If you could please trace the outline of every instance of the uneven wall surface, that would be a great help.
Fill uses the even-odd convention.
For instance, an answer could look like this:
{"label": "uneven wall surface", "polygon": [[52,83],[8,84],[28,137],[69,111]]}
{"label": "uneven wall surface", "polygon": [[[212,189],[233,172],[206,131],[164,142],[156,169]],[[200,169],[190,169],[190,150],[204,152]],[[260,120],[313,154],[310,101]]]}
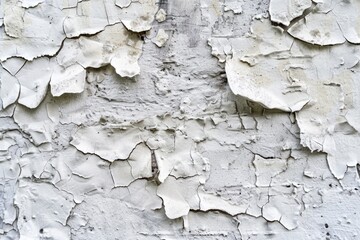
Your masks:
{"label": "uneven wall surface", "polygon": [[0,0],[0,239],[94,240],[107,239],[360,239],[360,198],[359,194],[360,148],[360,0],[89,0]]}

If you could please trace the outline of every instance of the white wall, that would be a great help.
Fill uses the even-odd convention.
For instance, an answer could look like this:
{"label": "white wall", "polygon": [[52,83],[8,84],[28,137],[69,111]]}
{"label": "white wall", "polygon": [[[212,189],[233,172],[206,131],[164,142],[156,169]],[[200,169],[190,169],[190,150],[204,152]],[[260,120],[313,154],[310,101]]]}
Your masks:
{"label": "white wall", "polygon": [[359,212],[360,100],[359,66],[360,20],[358,16],[360,5],[358,1],[263,0],[168,0],[114,0],[69,1],[51,0],[0,0],[0,239],[307,239],[357,239],[360,232]]}

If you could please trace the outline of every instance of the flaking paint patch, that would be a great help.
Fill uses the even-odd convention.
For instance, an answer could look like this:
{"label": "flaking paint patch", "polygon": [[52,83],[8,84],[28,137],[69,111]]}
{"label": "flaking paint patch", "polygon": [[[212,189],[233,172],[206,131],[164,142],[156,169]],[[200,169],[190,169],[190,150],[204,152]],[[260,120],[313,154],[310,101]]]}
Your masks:
{"label": "flaking paint patch", "polygon": [[[348,86],[353,89],[357,89],[357,82],[352,80],[358,73],[350,70],[358,60],[356,46],[348,44],[338,46],[321,48],[313,47],[291,38],[285,32],[273,27],[269,34],[264,33],[266,24],[270,25],[266,19],[262,22],[255,22],[252,33],[258,29],[263,29],[261,33],[266,36],[259,39],[256,35],[250,38],[231,39],[230,43],[232,51],[226,59],[226,69],[229,80],[229,84],[234,93],[258,102],[268,108],[275,108],[285,111],[295,111],[298,124],[300,128],[301,143],[312,151],[322,151],[327,153],[329,166],[335,177],[342,179],[348,167],[354,166],[359,160],[354,156],[358,155],[357,143],[349,143],[359,134],[344,118],[347,111],[354,112],[357,107],[357,94],[351,94],[347,93]],[[271,43],[279,44],[262,44],[268,37],[272,37]],[[221,42],[211,40],[210,45],[215,46]],[[281,78],[284,82],[275,87],[276,81]],[[218,45],[214,53],[217,57],[220,48]],[[289,86],[284,89],[285,82],[291,82]],[[235,49],[238,45],[242,46],[239,50]],[[244,54],[238,57],[237,52]],[[347,51],[354,54],[348,56]],[[273,66],[271,58],[275,61]],[[245,66],[241,61],[247,62]],[[245,49],[247,45],[252,47]],[[283,102],[278,100],[284,98]],[[342,156],[346,156],[344,160]]]}
{"label": "flaking paint patch", "polygon": [[289,28],[288,32],[294,37],[313,44],[322,45],[328,45],[343,44],[346,40],[357,45],[360,41],[359,34],[359,18],[356,13],[360,6],[358,1],[344,1],[340,0],[334,1],[325,0],[318,3],[314,9],[302,20],[297,22]]}
{"label": "flaking paint patch", "polygon": [[[251,29],[251,34],[242,38],[234,38],[229,40],[227,45],[223,45],[221,41],[210,39],[210,45],[216,49],[214,53],[223,52],[228,56],[225,64],[225,68],[230,88],[236,94],[261,104],[270,109],[278,109],[291,112],[299,111],[302,107],[310,101],[306,84],[302,79],[293,77],[289,75],[287,69],[294,67],[302,67],[300,66],[292,66],[291,61],[287,62],[287,55],[291,51],[294,41],[281,28],[271,26],[270,21],[261,22],[256,20]],[[220,57],[220,61],[224,61],[224,57]],[[267,30],[270,33],[266,34]]]}
{"label": "flaking paint patch", "polygon": [[301,16],[304,12],[305,10],[309,9],[312,5],[312,1],[310,0],[286,0],[288,1],[271,0],[270,2],[269,11],[271,19],[271,21],[282,24],[286,26],[289,26],[291,22],[292,21],[296,18]]}
{"label": "flaking paint patch", "polygon": [[169,36],[165,31],[164,29],[159,29],[159,30],[156,36],[152,41],[159,47],[163,47],[168,39],[169,37]]}

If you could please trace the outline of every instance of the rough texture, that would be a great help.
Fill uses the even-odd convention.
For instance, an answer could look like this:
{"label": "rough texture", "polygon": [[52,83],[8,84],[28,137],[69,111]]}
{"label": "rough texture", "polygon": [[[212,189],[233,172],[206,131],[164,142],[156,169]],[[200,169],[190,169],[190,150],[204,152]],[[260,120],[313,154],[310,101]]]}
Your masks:
{"label": "rough texture", "polygon": [[358,239],[360,233],[359,208],[360,138],[360,88],[359,53],[360,33],[359,2],[355,0],[290,0],[286,1],[238,0],[196,0],[192,1],[122,0],[61,1],[53,0],[0,0],[0,239],[87,239]]}

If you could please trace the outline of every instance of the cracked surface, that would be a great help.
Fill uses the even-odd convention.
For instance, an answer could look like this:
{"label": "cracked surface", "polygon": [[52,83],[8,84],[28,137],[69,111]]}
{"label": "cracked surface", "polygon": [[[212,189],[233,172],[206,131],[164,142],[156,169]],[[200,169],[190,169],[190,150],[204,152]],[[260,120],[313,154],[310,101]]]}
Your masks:
{"label": "cracked surface", "polygon": [[87,239],[358,239],[360,232],[359,212],[360,126],[359,41],[359,2],[354,0],[290,0],[286,1],[270,0],[197,0],[193,1],[125,0],[58,1],[54,0],[0,0],[0,239]]}

